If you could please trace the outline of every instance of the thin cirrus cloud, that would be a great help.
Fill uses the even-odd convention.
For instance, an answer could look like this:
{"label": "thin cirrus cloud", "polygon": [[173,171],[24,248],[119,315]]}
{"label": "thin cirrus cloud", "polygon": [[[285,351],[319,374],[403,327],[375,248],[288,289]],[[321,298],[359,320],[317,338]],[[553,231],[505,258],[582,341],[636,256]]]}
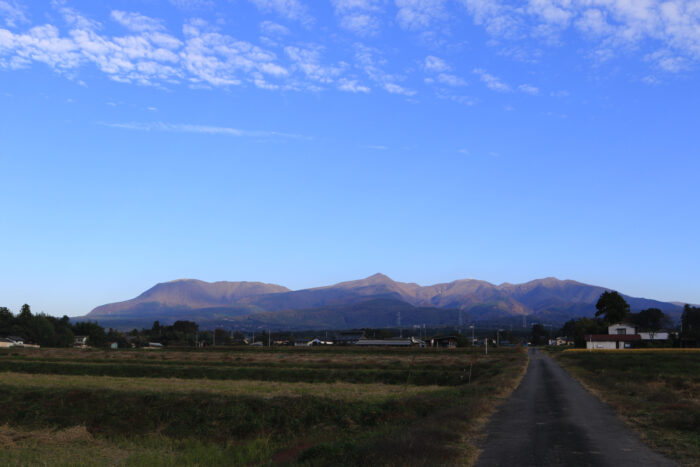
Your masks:
{"label": "thin cirrus cloud", "polygon": [[158,121],[154,122],[139,123],[135,122],[119,123],[100,123],[101,125],[112,128],[148,132],[152,131],[178,133],[187,133],[241,137],[269,138],[274,137],[290,139],[311,139],[308,137],[296,134],[272,131],[256,130],[246,130],[228,127],[188,124],[167,123]]}

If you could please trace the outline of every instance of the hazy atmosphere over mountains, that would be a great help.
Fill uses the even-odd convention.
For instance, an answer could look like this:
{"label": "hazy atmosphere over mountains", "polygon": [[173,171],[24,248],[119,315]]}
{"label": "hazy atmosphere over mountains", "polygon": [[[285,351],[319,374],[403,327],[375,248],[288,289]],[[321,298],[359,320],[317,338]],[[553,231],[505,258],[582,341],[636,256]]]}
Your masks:
{"label": "hazy atmosphere over mountains", "polygon": [[[283,286],[258,282],[207,282],[191,279],[184,279],[158,284],[134,299],[100,306],[91,311],[86,317],[106,325],[117,327],[148,326],[156,319],[164,323],[182,319],[194,320],[199,323],[234,328],[251,328],[266,326],[281,329],[349,328],[395,326],[400,312],[402,326],[422,324],[437,326],[479,321],[502,322],[522,319],[558,323],[576,317],[594,315],[596,300],[606,288],[573,281],[547,278],[520,284],[492,284],[481,280],[467,279],[427,286],[410,283],[396,282],[381,273],[364,279],[344,282],[329,286],[292,291]],[[676,304],[625,296],[633,311],[656,306],[675,317],[682,308]]]}

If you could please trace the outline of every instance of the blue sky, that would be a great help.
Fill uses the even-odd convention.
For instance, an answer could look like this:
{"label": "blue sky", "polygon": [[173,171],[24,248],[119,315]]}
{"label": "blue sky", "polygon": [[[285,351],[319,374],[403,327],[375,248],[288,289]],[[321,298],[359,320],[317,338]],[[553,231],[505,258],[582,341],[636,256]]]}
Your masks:
{"label": "blue sky", "polygon": [[0,304],[16,311],[23,302],[49,314],[83,315],[99,304],[131,298],[156,283],[186,277],[208,280],[261,280],[296,289],[363,277],[380,271],[398,280],[428,284],[470,277],[501,283],[553,276],[607,286],[635,296],[700,303],[699,124],[700,3],[696,1],[606,0],[240,0],[44,1],[0,0]]}

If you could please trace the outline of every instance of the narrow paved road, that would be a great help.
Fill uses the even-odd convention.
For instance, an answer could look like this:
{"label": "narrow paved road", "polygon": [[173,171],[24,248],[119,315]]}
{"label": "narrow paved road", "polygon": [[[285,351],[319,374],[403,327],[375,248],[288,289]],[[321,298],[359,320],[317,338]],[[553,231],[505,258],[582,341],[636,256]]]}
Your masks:
{"label": "narrow paved road", "polygon": [[611,408],[603,404],[587,391],[547,355],[534,349],[530,349],[530,363],[521,384],[499,410],[487,425],[488,436],[481,447],[483,452],[476,463],[477,467],[506,466],[599,466],[622,467],[672,466],[674,463],[644,445],[639,438],[619,421]]}

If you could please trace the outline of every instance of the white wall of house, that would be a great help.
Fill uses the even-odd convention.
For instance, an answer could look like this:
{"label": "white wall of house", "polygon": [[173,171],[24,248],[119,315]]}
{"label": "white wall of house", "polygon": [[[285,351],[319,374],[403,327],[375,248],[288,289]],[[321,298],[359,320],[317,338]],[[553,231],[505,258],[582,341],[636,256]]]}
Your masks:
{"label": "white wall of house", "polygon": [[631,335],[636,333],[636,327],[621,323],[616,323],[618,324],[613,324],[608,327],[608,334],[622,334]]}
{"label": "white wall of house", "polygon": [[[669,338],[669,333],[667,332],[656,332],[654,333],[653,334],[653,340],[668,340]],[[637,334],[639,334],[642,340],[652,340],[651,337],[651,333],[647,332],[640,332]]]}
{"label": "white wall of house", "polygon": [[598,342],[594,341],[586,341],[586,342],[587,349],[616,349],[618,344],[614,341],[602,341]]}

